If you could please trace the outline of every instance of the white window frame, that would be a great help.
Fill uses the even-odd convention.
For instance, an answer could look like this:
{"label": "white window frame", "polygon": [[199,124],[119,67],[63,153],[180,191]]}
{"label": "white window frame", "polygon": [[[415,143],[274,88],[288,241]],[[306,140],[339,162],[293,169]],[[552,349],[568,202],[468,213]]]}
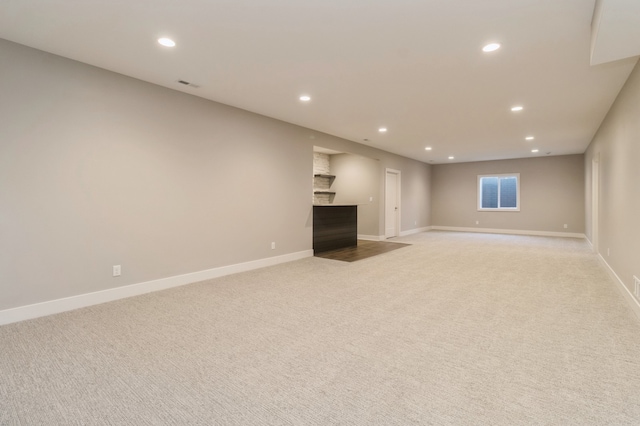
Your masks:
{"label": "white window frame", "polygon": [[[513,212],[520,212],[520,173],[507,173],[505,174],[495,174],[477,175],[477,207],[478,211],[490,211]],[[482,187],[481,182],[482,178],[504,178],[507,177],[516,177],[516,207],[507,207],[487,208],[482,208]],[[500,185],[498,185],[498,203],[500,200]]]}

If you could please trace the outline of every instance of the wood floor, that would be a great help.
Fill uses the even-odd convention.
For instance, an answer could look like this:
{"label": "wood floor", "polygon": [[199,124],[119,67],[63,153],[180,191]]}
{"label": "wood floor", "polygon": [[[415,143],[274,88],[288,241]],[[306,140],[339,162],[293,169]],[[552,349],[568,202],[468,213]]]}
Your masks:
{"label": "wood floor", "polygon": [[353,262],[405,247],[409,245],[409,244],[382,241],[375,241],[357,240],[357,246],[344,248],[316,253],[313,255],[323,258],[348,262]]}

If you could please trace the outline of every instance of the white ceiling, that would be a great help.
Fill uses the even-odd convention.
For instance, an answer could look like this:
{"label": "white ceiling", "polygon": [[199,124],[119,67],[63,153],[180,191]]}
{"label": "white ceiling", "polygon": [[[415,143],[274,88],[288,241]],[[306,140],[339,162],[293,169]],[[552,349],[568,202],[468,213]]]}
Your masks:
{"label": "white ceiling", "polygon": [[640,55],[640,0],[596,0],[596,4],[592,24],[591,64],[595,65]]}
{"label": "white ceiling", "polygon": [[[636,62],[637,57],[609,62],[625,56],[598,53],[605,63],[591,66],[591,27],[596,0],[130,0],[3,0],[0,4],[0,37],[133,77],[434,164],[449,162],[448,156],[455,155],[455,162],[583,153]],[[609,12],[607,20],[598,20],[599,29],[594,45],[603,53],[626,41],[623,34],[607,41],[605,34],[617,25]],[[602,0],[616,11],[639,0]],[[480,50],[487,42],[500,42],[503,48],[487,55]],[[161,36],[174,38],[177,47],[164,48],[155,41]],[[311,102],[303,103],[297,99],[302,93],[312,96]],[[510,107],[519,103],[524,111],[512,114]],[[181,85],[176,80],[187,80],[200,88]],[[384,135],[376,131],[381,125],[390,129]],[[523,139],[534,134],[534,142]]]}

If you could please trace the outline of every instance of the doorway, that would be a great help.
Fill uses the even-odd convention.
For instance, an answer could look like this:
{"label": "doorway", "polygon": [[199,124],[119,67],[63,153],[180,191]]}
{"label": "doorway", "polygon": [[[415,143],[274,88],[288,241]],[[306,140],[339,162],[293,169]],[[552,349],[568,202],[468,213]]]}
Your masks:
{"label": "doorway", "polygon": [[385,238],[390,238],[399,236],[400,232],[400,214],[401,208],[400,204],[401,172],[397,170],[390,169],[386,169],[385,184]]}

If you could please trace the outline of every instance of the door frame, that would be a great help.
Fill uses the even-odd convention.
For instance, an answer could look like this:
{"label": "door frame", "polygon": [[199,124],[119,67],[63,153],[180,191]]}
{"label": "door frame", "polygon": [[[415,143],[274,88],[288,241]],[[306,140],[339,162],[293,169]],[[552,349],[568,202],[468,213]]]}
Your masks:
{"label": "door frame", "polygon": [[600,202],[599,197],[600,177],[599,179],[600,171],[600,154],[598,153],[592,158],[591,179],[591,240],[593,251],[597,254],[599,254],[599,206]]}
{"label": "door frame", "polygon": [[[385,216],[384,223],[385,235],[385,239],[400,236],[401,230],[401,171],[389,168],[386,168],[385,171],[385,210],[384,208]],[[396,235],[391,236],[387,235],[387,214],[388,210],[387,189],[388,178],[390,174],[395,175],[396,179],[396,184],[395,193],[396,197],[395,204],[394,208],[397,207],[395,221],[395,225]]]}

